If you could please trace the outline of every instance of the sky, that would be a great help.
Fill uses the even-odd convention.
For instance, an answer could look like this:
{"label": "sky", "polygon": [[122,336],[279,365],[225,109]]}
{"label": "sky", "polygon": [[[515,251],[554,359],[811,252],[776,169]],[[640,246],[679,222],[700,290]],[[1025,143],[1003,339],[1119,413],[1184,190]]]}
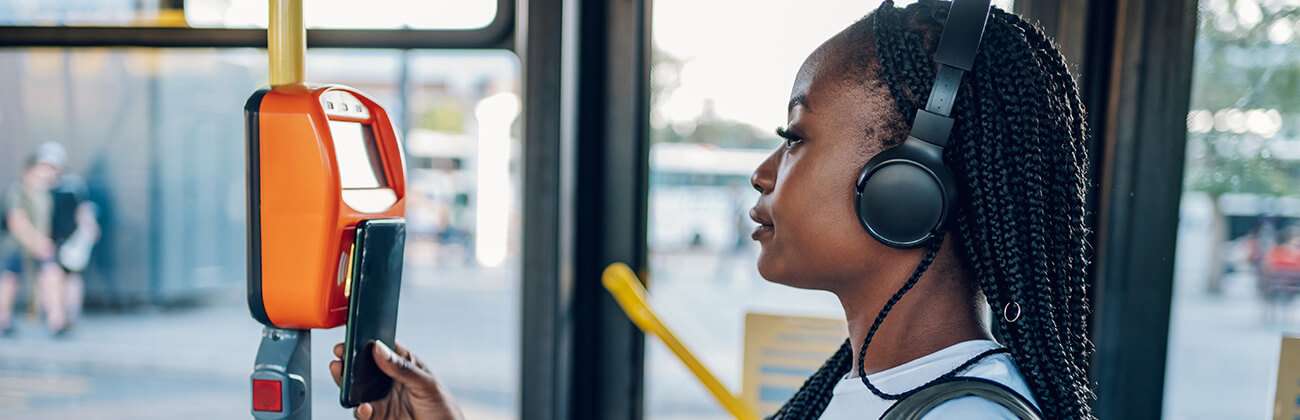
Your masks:
{"label": "sky", "polygon": [[[881,4],[878,0],[654,0],[652,24],[653,40],[658,49],[685,62],[680,75],[680,85],[657,111],[670,123],[695,120],[711,102],[714,112],[721,118],[740,121],[763,129],[786,125],[786,106],[795,75],[804,58],[825,40],[857,20]],[[1008,8],[1011,1],[1001,0],[993,3]],[[900,7],[913,1],[895,1]]]}

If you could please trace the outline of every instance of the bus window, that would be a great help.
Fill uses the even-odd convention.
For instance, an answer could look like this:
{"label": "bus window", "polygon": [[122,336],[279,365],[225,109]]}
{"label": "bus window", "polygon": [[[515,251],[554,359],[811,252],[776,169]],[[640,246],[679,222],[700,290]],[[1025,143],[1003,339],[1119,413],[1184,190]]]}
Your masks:
{"label": "bus window", "polygon": [[[7,418],[248,418],[248,372],[257,350],[260,326],[250,318],[246,302],[244,100],[267,79],[266,54],[257,49],[0,49],[0,90],[10,95],[0,106],[0,186],[7,187],[18,179],[27,158],[42,142],[57,141],[67,148],[66,174],[84,179],[84,198],[95,205],[102,233],[84,275],[86,309],[69,334],[53,339],[31,303],[37,292],[22,278],[14,311],[15,333],[0,339],[0,404]],[[498,51],[312,50],[307,61],[311,79],[355,86],[385,106],[406,146],[408,234],[397,340],[420,353],[455,393],[467,414],[475,418],[516,418],[518,378],[520,211],[517,119],[519,64],[513,53]],[[314,332],[314,412],[319,419],[351,418],[351,413],[339,407],[336,388],[325,369],[331,345],[342,340],[342,328]]]}
{"label": "bus window", "polygon": [[[797,67],[820,43],[875,8],[879,2],[832,0],[796,1],[721,1],[659,0],[654,1],[651,128],[651,162],[648,234],[652,277],[650,291],[659,315],[734,392],[740,393],[745,313],[751,312],[843,318],[839,302],[831,294],[799,290],[766,282],[758,276],[755,266],[757,245],[748,238],[754,226],[746,213],[758,198],[748,179],[751,172],[780,142],[772,130],[787,123],[786,106]],[[645,414],[652,419],[728,418],[691,375],[658,340],[647,340]],[[995,5],[1010,10],[1010,1],[994,1]],[[739,10],[744,10],[745,20],[735,19]],[[770,399],[782,399],[789,395],[772,395]]]}
{"label": "bus window", "polygon": [[1293,302],[1300,291],[1300,203],[1300,140],[1300,98],[1295,95],[1300,86],[1299,56],[1300,8],[1293,2],[1242,0],[1200,0],[1191,101],[1187,124],[1186,161],[1177,242],[1176,269],[1167,357],[1164,412],[1168,419],[1270,417],[1281,337],[1300,331],[1300,317]]}
{"label": "bus window", "polygon": [[[161,26],[184,25],[195,27],[239,28],[266,27],[268,9],[266,0],[159,0],[153,1],[119,0],[65,1],[0,0],[0,25],[33,26]],[[343,0],[311,0],[304,11],[304,18],[309,28],[353,29],[475,29],[488,26],[497,14],[498,0],[374,0],[366,2],[366,7],[356,7],[356,2]],[[183,10],[163,10],[169,7],[179,7]]]}

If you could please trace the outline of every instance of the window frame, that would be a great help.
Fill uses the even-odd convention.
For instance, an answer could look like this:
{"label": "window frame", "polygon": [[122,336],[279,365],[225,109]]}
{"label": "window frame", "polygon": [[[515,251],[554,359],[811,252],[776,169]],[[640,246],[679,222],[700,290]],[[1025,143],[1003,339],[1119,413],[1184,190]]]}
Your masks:
{"label": "window frame", "polygon": [[1094,251],[1091,334],[1096,347],[1090,375],[1096,386],[1095,414],[1100,418],[1162,418],[1178,221],[1186,148],[1186,116],[1189,109],[1198,0],[1044,0],[1017,2],[1016,12],[1037,23],[1058,40],[1080,83],[1080,91],[1089,112],[1093,185],[1089,195]]}
{"label": "window frame", "polygon": [[[209,28],[129,26],[25,26],[0,26],[0,47],[149,47],[174,48],[265,48],[267,44],[266,28]],[[496,0],[497,11],[492,21],[484,27],[467,29],[307,29],[307,43],[313,48],[451,49],[500,49],[513,50],[512,36],[515,29],[516,3],[512,0]]]}

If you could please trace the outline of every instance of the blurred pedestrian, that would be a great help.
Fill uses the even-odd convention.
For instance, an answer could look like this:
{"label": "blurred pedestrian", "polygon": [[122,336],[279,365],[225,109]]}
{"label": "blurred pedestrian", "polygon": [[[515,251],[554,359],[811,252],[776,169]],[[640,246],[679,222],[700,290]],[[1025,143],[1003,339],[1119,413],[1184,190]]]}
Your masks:
{"label": "blurred pedestrian", "polygon": [[1269,250],[1265,257],[1265,263],[1269,271],[1276,273],[1281,273],[1293,276],[1300,276],[1300,231],[1293,230],[1288,235],[1287,240]]}
{"label": "blurred pedestrian", "polygon": [[1261,297],[1265,300],[1264,315],[1265,322],[1273,322],[1284,319],[1287,310],[1297,294],[1300,294],[1300,231],[1293,227],[1287,230],[1285,239],[1270,248],[1263,254],[1256,285]]}
{"label": "blurred pedestrian", "polygon": [[3,276],[0,280],[0,328],[9,336],[13,331],[12,311],[17,289],[17,280],[24,276],[35,279],[38,303],[44,312],[47,327],[56,336],[63,336],[68,328],[65,304],[64,271],[56,262],[56,245],[51,235],[53,204],[52,190],[66,161],[66,151],[59,143],[48,142],[41,145],[28,158],[22,176],[5,190],[3,212],[7,234],[0,248]]}
{"label": "blurred pedestrian", "polygon": [[77,175],[64,173],[52,190],[53,203],[51,221],[51,237],[57,247],[56,260],[65,273],[63,288],[64,306],[68,325],[72,327],[79,316],[84,298],[84,284],[82,273],[88,264],[91,251],[100,234],[94,205],[86,199],[86,185],[83,179]]}

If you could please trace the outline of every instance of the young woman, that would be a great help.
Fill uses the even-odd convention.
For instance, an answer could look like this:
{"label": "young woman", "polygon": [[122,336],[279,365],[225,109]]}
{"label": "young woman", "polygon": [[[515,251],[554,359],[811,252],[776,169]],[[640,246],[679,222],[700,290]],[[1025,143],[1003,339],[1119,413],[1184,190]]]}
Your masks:
{"label": "young woman", "polygon": [[[906,140],[914,115],[924,107],[935,78],[934,54],[949,4],[924,0],[900,10],[888,0],[876,11],[828,40],[808,57],[798,73],[789,103],[788,126],[777,130],[786,141],[756,169],[751,181],[760,196],[750,215],[759,225],[752,237],[763,245],[757,268],[765,279],[794,287],[831,291],[841,300],[849,326],[849,339],[773,417],[777,419],[872,419],[926,384],[958,376],[986,379],[1010,389],[1051,419],[1090,419],[1093,395],[1086,373],[1092,347],[1087,333],[1089,254],[1084,200],[1088,184],[1085,117],[1074,83],[1059,52],[1039,30],[1010,13],[992,10],[971,72],[966,75],[952,112],[955,122],[943,158],[956,180],[958,194],[952,221],[943,233],[916,249],[891,248],[867,234],[855,211],[854,194],[860,172],[871,157]],[[358,408],[358,418],[460,418],[453,402],[409,352],[376,346],[376,359],[400,384],[387,399]],[[926,419],[1014,418],[1007,408],[976,396],[943,402]],[[999,341],[994,341],[985,318],[997,319]],[[330,365],[337,379],[338,361]]]}

